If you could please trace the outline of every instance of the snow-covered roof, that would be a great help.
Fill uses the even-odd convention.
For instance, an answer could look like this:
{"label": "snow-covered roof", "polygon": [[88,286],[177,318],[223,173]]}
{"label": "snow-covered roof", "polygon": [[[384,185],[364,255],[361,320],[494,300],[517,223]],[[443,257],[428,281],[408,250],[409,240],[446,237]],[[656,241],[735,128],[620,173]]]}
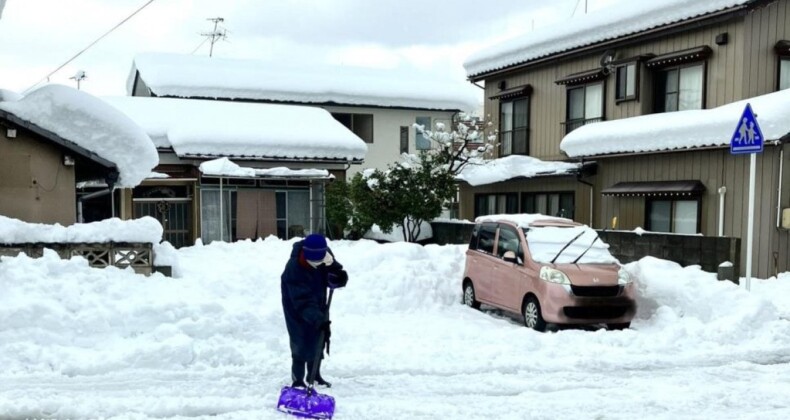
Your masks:
{"label": "snow-covered roof", "polygon": [[466,182],[473,186],[483,185],[500,182],[519,177],[530,178],[542,176],[554,176],[572,173],[580,169],[581,164],[564,162],[544,161],[528,156],[513,155],[489,161],[483,161],[479,164],[470,164],[464,167],[456,177],[457,180]]}
{"label": "snow-covered roof", "polygon": [[745,5],[753,0],[706,0],[702,1],[676,0],[653,0],[649,1],[622,1],[613,6],[573,18],[561,24],[552,25],[508,40],[496,45],[485,48],[471,55],[463,65],[470,77],[524,63],[566,51],[593,45],[698,17]]}
{"label": "snow-covered roof", "polygon": [[146,133],[134,122],[116,109],[90,94],[63,85],[46,85],[22,97],[14,100],[14,95],[4,94],[5,101],[0,102],[0,109],[9,113],[40,128],[48,131],[116,165],[120,176],[116,186],[123,187],[133,187],[139,184],[159,162],[157,153]]}
{"label": "snow-covered roof", "polygon": [[367,145],[361,139],[335,119],[325,110],[316,107],[221,101],[139,97],[105,97],[106,101],[127,115],[144,129],[158,148],[172,147],[177,155],[183,157],[218,157],[284,159],[324,159],[350,161],[363,160],[367,151]]}
{"label": "snow-covered roof", "polygon": [[127,85],[127,92],[131,95],[137,72],[148,87],[157,96],[259,100],[266,101],[306,103],[331,103],[345,105],[359,105],[421,109],[474,111],[482,102],[482,91],[463,80],[453,80],[432,75],[416,69],[385,70],[346,66],[335,66],[312,63],[308,66],[300,66],[280,62],[236,59],[160,53],[144,53],[135,57]]}
{"label": "snow-covered roof", "polygon": [[233,162],[227,158],[224,157],[201,163],[199,169],[204,175],[222,177],[245,178],[264,177],[287,178],[302,178],[306,179],[317,178],[326,179],[332,177],[327,170],[321,169],[291,169],[284,167],[280,167],[263,169],[246,167],[241,166]]}
{"label": "snow-covered roof", "polygon": [[652,114],[585,125],[566,135],[559,146],[568,156],[574,157],[637,152],[652,152],[670,150],[729,145],[746,104],[750,103],[766,141],[777,140],[790,133],[790,89],[764,95],[732,103],[708,110],[692,110]]}
{"label": "snow-covered roof", "polygon": [[154,218],[147,216],[139,219],[125,220],[113,218],[91,223],[79,223],[67,227],[57,224],[52,225],[48,224],[30,223],[0,215],[0,244],[41,243],[86,243],[109,242],[137,242],[158,244],[162,238],[163,229],[161,223]]}

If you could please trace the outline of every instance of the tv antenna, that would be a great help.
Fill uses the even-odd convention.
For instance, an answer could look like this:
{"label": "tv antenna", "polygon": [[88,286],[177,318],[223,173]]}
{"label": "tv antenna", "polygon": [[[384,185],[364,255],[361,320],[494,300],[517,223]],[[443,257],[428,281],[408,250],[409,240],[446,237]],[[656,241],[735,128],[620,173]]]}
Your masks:
{"label": "tv antenna", "polygon": [[70,77],[70,79],[75,80],[77,84],[77,89],[80,90],[80,85],[81,81],[86,79],[87,77],[86,72],[83,70],[78,70],[75,74],[74,76]]}
{"label": "tv antenna", "polygon": [[227,38],[227,32],[225,28],[218,28],[219,22],[224,22],[224,18],[220,17],[214,18],[208,18],[207,20],[214,22],[214,28],[212,32],[205,33],[201,33],[201,35],[207,38],[210,42],[210,51],[209,56],[211,57],[213,54],[213,49],[214,45],[218,40]]}

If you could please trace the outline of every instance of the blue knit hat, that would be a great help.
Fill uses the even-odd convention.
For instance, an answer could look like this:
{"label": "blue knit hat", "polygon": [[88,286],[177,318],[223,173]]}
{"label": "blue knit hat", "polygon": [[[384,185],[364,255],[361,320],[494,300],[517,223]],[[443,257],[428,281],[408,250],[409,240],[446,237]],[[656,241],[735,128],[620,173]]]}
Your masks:
{"label": "blue knit hat", "polygon": [[327,243],[325,237],[319,234],[310,234],[304,239],[302,248],[304,253],[305,259],[311,261],[321,261],[325,258],[327,251]]}

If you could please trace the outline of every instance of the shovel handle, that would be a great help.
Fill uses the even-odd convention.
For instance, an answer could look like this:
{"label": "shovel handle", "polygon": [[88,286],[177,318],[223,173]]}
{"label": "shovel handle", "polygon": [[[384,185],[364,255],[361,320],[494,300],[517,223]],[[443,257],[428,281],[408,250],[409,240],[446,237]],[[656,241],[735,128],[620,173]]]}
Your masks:
{"label": "shovel handle", "polygon": [[[323,330],[320,332],[316,354],[313,365],[308,377],[308,395],[312,394],[314,385],[315,376],[318,370],[325,343],[325,334]],[[333,297],[334,289],[330,288],[329,296],[327,301],[326,314],[324,321],[329,321],[329,310]]]}

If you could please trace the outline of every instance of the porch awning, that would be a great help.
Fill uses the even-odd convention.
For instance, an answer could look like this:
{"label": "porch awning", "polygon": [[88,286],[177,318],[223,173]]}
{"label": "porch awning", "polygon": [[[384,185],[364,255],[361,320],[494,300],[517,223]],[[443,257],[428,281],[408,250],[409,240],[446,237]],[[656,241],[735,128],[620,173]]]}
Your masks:
{"label": "porch awning", "polygon": [[527,96],[531,94],[533,89],[531,85],[524,85],[517,87],[506,89],[500,91],[496,94],[489,97],[489,99],[506,99]]}
{"label": "porch awning", "polygon": [[646,61],[646,66],[651,69],[656,69],[688,63],[707,59],[712,53],[712,49],[706,45],[701,46],[674,52],[662,55],[656,56]]}
{"label": "porch awning", "polygon": [[597,68],[595,69],[589,70],[568,75],[560,79],[555,81],[555,84],[560,85],[575,85],[594,81],[603,80],[606,76],[606,74],[602,68]]}
{"label": "porch awning", "polygon": [[615,196],[700,196],[705,190],[705,186],[699,180],[684,180],[680,181],[659,181],[637,182],[620,182],[613,185],[602,190],[602,195]]}

